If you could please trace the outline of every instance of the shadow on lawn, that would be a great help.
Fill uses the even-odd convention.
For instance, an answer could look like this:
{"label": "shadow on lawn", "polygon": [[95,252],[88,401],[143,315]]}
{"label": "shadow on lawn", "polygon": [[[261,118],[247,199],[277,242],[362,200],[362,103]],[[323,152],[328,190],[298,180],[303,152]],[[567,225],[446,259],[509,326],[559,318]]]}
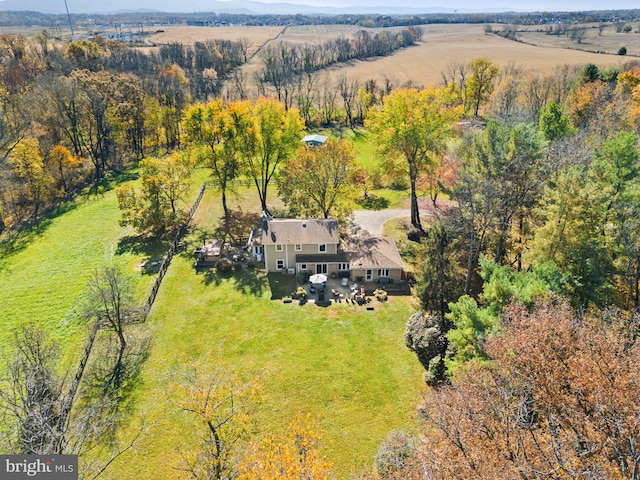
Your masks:
{"label": "shadow on lawn", "polygon": [[202,275],[202,282],[206,285],[211,285],[218,286],[224,281],[233,281],[234,288],[242,293],[257,296],[261,296],[264,292],[268,285],[267,279],[260,270],[253,268],[245,268],[240,270],[228,272],[220,272],[214,267],[200,268],[195,270],[197,275]]}
{"label": "shadow on lawn", "polygon": [[290,276],[279,273],[271,273],[266,276],[272,294],[271,299],[274,300],[278,300],[290,295],[297,289],[297,281],[295,276]]}
{"label": "shadow on lawn", "polygon": [[52,224],[54,219],[77,208],[79,203],[76,201],[72,201],[60,205],[48,211],[36,221],[32,221],[24,226],[18,231],[8,233],[0,240],[0,270],[5,269],[7,260],[10,256],[19,252],[26,248],[36,237],[43,235]]}
{"label": "shadow on lawn", "polygon": [[[144,257],[143,264],[161,263],[171,243],[168,239],[146,236],[132,236],[124,236],[119,240],[116,252],[117,255],[122,255],[126,253],[131,253],[135,255]],[[157,273],[150,269],[143,269],[143,273]]]}

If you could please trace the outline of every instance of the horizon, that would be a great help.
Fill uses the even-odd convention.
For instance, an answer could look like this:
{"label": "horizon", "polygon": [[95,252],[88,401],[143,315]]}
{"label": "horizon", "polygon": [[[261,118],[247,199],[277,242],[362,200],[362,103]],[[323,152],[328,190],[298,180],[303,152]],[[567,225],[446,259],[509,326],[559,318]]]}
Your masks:
{"label": "horizon", "polygon": [[[103,5],[99,6],[86,0],[66,0],[71,14],[96,13],[115,13],[124,11],[148,10],[167,13],[198,13],[223,12],[236,8],[255,14],[278,14],[284,11],[288,13],[314,14],[313,9],[318,8],[318,13],[356,13],[360,11],[373,14],[379,9],[379,13],[392,14],[403,14],[423,12],[470,13],[521,12],[548,12],[634,10],[639,8],[635,1],[627,0],[615,0],[605,3],[600,0],[549,0],[539,1],[527,0],[523,2],[515,0],[488,0],[479,6],[478,2],[470,0],[457,0],[455,4],[447,5],[441,0],[423,0],[419,1],[399,0],[326,0],[217,0],[209,1],[201,0],[165,1],[135,0],[126,2],[110,1],[108,6]],[[49,13],[65,14],[65,0],[55,2],[39,0],[0,0],[0,7],[7,6],[14,11],[22,10]],[[274,12],[251,12],[252,5],[262,10],[266,7],[273,5]]]}

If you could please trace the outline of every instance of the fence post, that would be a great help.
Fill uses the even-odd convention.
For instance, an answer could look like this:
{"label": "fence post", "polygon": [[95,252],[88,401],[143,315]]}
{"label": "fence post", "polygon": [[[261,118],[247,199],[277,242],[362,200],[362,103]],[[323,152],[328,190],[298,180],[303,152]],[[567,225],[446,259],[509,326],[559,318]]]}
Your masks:
{"label": "fence post", "polygon": [[187,233],[190,223],[203,197],[205,190],[205,184],[203,183],[200,188],[198,196],[189,210],[188,216],[184,223],[180,226],[168,251],[161,265],[157,276],[153,286],[142,309],[142,315],[141,322],[145,321],[156,298],[159,289],[168,268],[176,251],[181,238]]}

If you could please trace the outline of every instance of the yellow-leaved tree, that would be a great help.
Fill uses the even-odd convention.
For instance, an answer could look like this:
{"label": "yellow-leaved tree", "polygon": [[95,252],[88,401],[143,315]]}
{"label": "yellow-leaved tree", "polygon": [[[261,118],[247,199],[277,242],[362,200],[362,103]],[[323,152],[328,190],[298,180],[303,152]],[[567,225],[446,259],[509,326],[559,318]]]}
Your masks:
{"label": "yellow-leaved tree", "polygon": [[322,456],[320,445],[323,435],[319,428],[317,419],[308,415],[304,417],[298,415],[290,424],[287,432],[279,435],[272,435],[261,441],[250,444],[250,454],[240,466],[240,474],[237,480],[321,480],[330,478],[331,470],[329,462]]}
{"label": "yellow-leaved tree", "polygon": [[369,129],[381,155],[392,163],[397,160],[405,162],[403,171],[408,175],[411,189],[411,224],[422,231],[419,213],[416,185],[418,179],[428,166],[437,164],[445,149],[446,142],[450,135],[450,127],[462,114],[462,108],[453,96],[451,90],[444,87],[430,87],[422,90],[410,89],[400,89],[394,91],[384,99],[384,103],[381,107],[372,109],[365,124]]}

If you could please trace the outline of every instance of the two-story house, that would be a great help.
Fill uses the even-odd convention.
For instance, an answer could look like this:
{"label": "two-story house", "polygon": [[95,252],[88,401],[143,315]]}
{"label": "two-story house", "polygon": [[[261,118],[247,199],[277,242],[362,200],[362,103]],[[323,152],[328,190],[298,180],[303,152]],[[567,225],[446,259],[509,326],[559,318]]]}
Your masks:
{"label": "two-story house", "polygon": [[393,238],[371,237],[357,241],[351,240],[340,245],[337,219],[275,219],[263,218],[261,229],[252,234],[253,255],[259,260],[264,258],[266,273],[275,272],[284,272],[292,274],[303,271],[346,277],[365,282],[401,281],[403,273],[403,264]]}

